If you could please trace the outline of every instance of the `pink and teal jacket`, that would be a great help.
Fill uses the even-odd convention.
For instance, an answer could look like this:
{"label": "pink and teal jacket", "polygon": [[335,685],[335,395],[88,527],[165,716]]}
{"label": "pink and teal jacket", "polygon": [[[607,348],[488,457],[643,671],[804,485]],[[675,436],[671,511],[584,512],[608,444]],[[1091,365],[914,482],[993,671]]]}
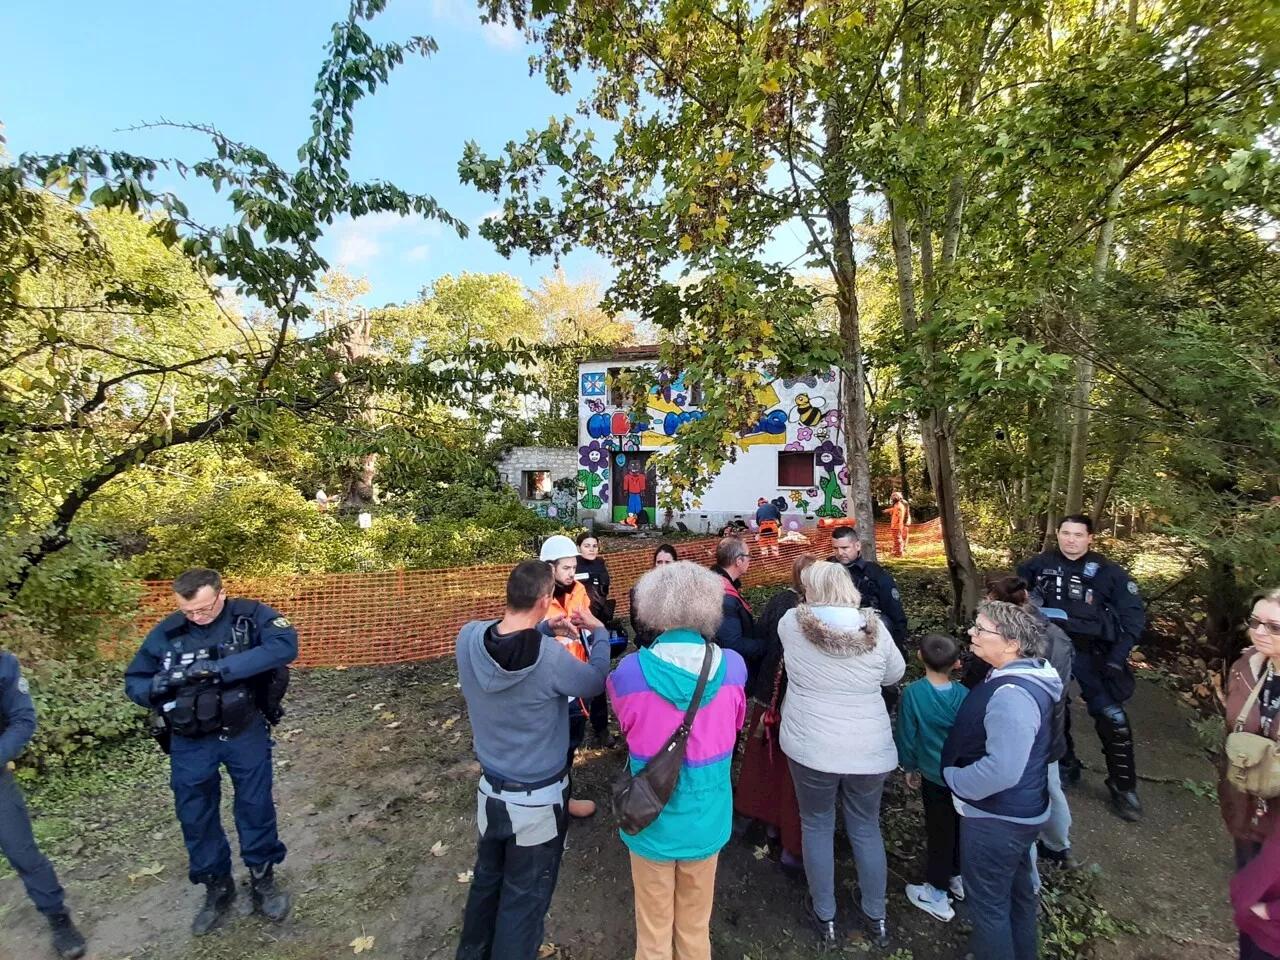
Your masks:
{"label": "pink and teal jacket", "polygon": [[[672,798],[654,823],[635,836],[621,835],[623,842],[636,854],[655,861],[700,860],[716,854],[730,838],[732,817],[731,763],[738,733],[745,721],[747,669],[740,654],[713,646],[712,667],[688,743],[684,764]],[[607,680],[608,695],[628,743],[631,772],[636,773],[658,752],[681,722],[695,690],[704,654],[704,639],[693,631],[677,630],[661,634],[652,646],[624,658]]]}

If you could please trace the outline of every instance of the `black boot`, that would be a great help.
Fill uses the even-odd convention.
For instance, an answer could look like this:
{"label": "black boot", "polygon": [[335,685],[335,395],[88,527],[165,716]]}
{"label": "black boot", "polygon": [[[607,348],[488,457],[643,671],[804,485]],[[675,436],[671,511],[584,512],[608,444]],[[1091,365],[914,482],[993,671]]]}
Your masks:
{"label": "black boot", "polygon": [[206,895],[204,904],[193,920],[191,929],[194,936],[203,936],[213,931],[223,922],[235,901],[237,892],[235,883],[231,875],[205,880]]}
{"label": "black boot", "polygon": [[291,908],[291,899],[288,894],[277,887],[274,878],[273,866],[269,864],[264,866],[251,868],[251,892],[254,909],[273,922],[282,922],[288,915]]}
{"label": "black boot", "polygon": [[58,913],[48,914],[47,919],[51,927],[53,947],[58,957],[67,960],[72,960],[82,957],[86,951],[86,942],[73,922],[69,913],[64,910]]}
{"label": "black boot", "polygon": [[1122,819],[1128,822],[1138,822],[1142,817],[1142,807],[1136,792],[1137,780],[1132,733],[1127,716],[1122,707],[1117,705],[1108,707],[1096,719],[1096,727],[1101,740],[1108,773],[1106,783],[1111,795],[1113,811]]}

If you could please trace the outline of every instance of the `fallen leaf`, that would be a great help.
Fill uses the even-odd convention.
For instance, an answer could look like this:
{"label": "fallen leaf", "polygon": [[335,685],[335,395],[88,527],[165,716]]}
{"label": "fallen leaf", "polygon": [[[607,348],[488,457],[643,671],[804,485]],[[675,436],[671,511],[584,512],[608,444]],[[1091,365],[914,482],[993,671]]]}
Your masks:
{"label": "fallen leaf", "polygon": [[358,695],[357,693],[352,693],[348,695],[345,699],[350,700],[356,699]]}
{"label": "fallen leaf", "polygon": [[349,665],[340,665],[333,668],[334,670],[339,671],[346,671],[349,667]]}
{"label": "fallen leaf", "polygon": [[543,945],[539,948],[538,955],[539,960],[547,960],[557,954],[558,950],[556,946],[552,943],[548,943]]}
{"label": "fallen leaf", "polygon": [[390,746],[384,746],[379,749],[379,752],[390,752],[391,748]]}
{"label": "fallen leaf", "polygon": [[380,702],[372,706],[372,710],[377,711],[382,710],[385,706],[385,702]]}
{"label": "fallen leaf", "polygon": [[769,851],[767,845],[754,847],[753,854],[754,858],[758,860],[764,860]]}
{"label": "fallen leaf", "polygon": [[380,715],[379,719],[386,721],[395,720],[395,714],[390,711],[383,711]]}
{"label": "fallen leaf", "polygon": [[460,715],[455,715],[446,720],[442,725],[442,729],[447,730],[451,729],[460,717]]}
{"label": "fallen leaf", "polygon": [[432,789],[425,792],[420,796],[422,800],[429,803],[433,802],[439,798],[439,791]]}
{"label": "fallen leaf", "polygon": [[427,720],[427,725],[430,727],[434,727],[438,726],[439,722],[435,719]]}
{"label": "fallen leaf", "polygon": [[159,875],[164,869],[163,864],[157,863],[149,867],[141,868],[135,873],[128,874],[128,878],[130,882],[135,882],[141,878],[148,877],[159,879]]}
{"label": "fallen leaf", "polygon": [[355,954],[359,954],[365,951],[372,950],[376,939],[372,936],[362,936],[354,939],[349,945],[352,947]]}
{"label": "fallen leaf", "polygon": [[397,729],[402,725],[402,721],[394,721],[394,722],[387,724],[386,727],[388,729]]}
{"label": "fallen leaf", "polygon": [[459,884],[469,884],[473,879],[474,874],[472,870],[469,869],[456,875]]}
{"label": "fallen leaf", "polygon": [[449,850],[448,845],[442,841],[438,841],[430,848],[430,853],[435,857],[442,857]]}

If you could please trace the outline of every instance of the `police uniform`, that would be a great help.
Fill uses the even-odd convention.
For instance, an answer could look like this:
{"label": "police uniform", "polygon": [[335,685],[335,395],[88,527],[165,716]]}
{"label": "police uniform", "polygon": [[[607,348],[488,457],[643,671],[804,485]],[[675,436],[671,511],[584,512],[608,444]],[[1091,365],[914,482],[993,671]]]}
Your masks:
{"label": "police uniform", "polygon": [[[849,573],[860,595],[862,608],[874,608],[882,614],[896,645],[902,650],[908,635],[908,624],[896,583],[890,573],[877,563],[860,557],[849,564],[842,564]],[[833,555],[828,562],[841,563]]]}
{"label": "police uniform", "polygon": [[[1112,794],[1132,795],[1136,806],[1136,774],[1132,731],[1123,704],[1132,696],[1136,684],[1127,657],[1145,628],[1146,612],[1137,586],[1126,570],[1092,550],[1075,560],[1069,560],[1056,547],[1019,566],[1017,573],[1030,585],[1033,596],[1045,610],[1061,609],[1068,618],[1060,624],[1076,646],[1073,672],[1101,740]],[[1076,764],[1070,737],[1064,765]]]}
{"label": "police uniform", "polygon": [[[228,599],[218,617],[206,625],[192,623],[179,611],[167,617],[151,630],[126,672],[126,693],[133,702],[157,709],[164,718],[170,740],[172,789],[189,859],[189,878],[193,884],[224,882],[232,874],[231,850],[220,820],[220,768],[225,765],[234,785],[234,813],[243,861],[251,870],[283,862],[287,849],[279,839],[272,790],[272,744],[264,711],[272,712],[284,690],[268,691],[268,684],[281,682],[282,668],[297,658],[297,632],[289,620],[264,604],[245,599]],[[180,677],[185,667],[206,661],[215,671],[213,678],[181,685],[155,703],[153,679],[165,671]]]}
{"label": "police uniform", "polygon": [[37,910],[49,920],[55,936],[55,949],[62,958],[83,956],[85,944],[66,911],[64,892],[50,863],[37,847],[25,802],[8,764],[16,759],[32,738],[36,729],[36,711],[17,658],[7,651],[0,651],[0,850],[18,875]]}

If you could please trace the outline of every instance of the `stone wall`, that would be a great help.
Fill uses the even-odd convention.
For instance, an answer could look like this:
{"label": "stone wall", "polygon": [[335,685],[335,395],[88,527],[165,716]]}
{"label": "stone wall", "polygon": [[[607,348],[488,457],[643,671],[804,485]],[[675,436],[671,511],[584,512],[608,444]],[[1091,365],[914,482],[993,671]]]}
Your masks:
{"label": "stone wall", "polygon": [[513,487],[522,495],[522,479],[524,471],[550,471],[552,484],[567,477],[577,478],[579,451],[573,448],[565,447],[515,447],[499,462],[498,469],[502,480]]}

